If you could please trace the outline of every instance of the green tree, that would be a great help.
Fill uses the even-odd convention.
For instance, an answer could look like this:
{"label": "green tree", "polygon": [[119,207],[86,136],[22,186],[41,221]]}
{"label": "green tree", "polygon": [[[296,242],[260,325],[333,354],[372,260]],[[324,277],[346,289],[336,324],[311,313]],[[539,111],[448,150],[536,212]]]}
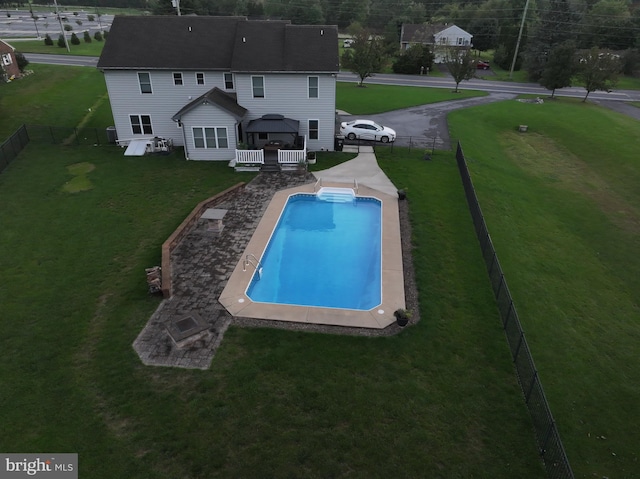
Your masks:
{"label": "green tree", "polygon": [[80,40],[79,39],[75,33],[74,31],[71,36],[71,44],[75,45],[79,45],[80,44]]}
{"label": "green tree", "polygon": [[91,43],[92,41],[92,39],[88,31],[85,31],[84,34],[83,39],[85,43]]}
{"label": "green tree", "polygon": [[456,87],[455,91],[457,94],[459,85],[464,80],[470,80],[474,76],[476,69],[476,63],[470,49],[466,49],[462,50],[455,47],[447,47],[444,51],[444,58],[446,67],[456,83]]}
{"label": "green tree", "polygon": [[96,31],[94,35],[94,39],[97,41],[103,41],[103,37],[100,31]]}
{"label": "green tree", "polygon": [[417,74],[431,69],[434,57],[428,45],[413,45],[412,47],[401,53],[393,63],[392,68],[394,73],[405,74]]}
{"label": "green tree", "polygon": [[585,47],[597,46],[601,48],[606,48],[616,50],[624,50],[630,48],[634,45],[633,24],[629,6],[625,0],[600,0],[586,13],[581,24],[582,30],[582,35]]}
{"label": "green tree", "polygon": [[590,92],[595,91],[609,91],[615,86],[621,66],[619,56],[607,50],[601,50],[594,46],[592,49],[584,53],[580,56],[577,77],[582,81],[587,92],[583,100],[585,103]]}
{"label": "green tree", "polygon": [[66,44],[64,36],[61,34],[60,34],[57,41],[57,45],[62,48],[66,48]]}
{"label": "green tree", "polygon": [[365,79],[371,77],[377,72],[381,70],[385,59],[383,42],[375,37],[370,37],[369,30],[363,29],[354,36],[354,42],[350,49],[346,50],[342,57],[342,66],[360,77],[360,81],[358,85],[362,87]]}
{"label": "green tree", "polygon": [[553,47],[568,40],[574,40],[577,34],[576,30],[579,19],[579,15],[574,10],[569,0],[546,0],[541,6],[540,18],[533,28],[527,42],[525,53],[525,63],[530,81],[538,81],[543,73],[546,62]]}
{"label": "green tree", "polygon": [[44,40],[44,44],[49,46],[53,45],[53,41],[48,33],[45,36]]}
{"label": "green tree", "polygon": [[554,98],[555,90],[559,88],[569,87],[572,83],[572,79],[576,72],[577,65],[576,58],[576,48],[574,41],[568,41],[554,47],[551,51],[548,60],[545,65],[539,84],[552,92],[551,98]]}

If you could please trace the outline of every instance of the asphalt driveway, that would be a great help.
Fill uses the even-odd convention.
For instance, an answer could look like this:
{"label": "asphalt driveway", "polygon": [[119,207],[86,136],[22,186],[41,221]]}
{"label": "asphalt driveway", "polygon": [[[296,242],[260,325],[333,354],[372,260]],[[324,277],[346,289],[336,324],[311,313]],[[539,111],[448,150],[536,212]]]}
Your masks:
{"label": "asphalt driveway", "polygon": [[339,122],[363,117],[392,128],[397,132],[396,146],[408,146],[422,148],[430,148],[435,145],[439,149],[449,149],[451,145],[448,128],[447,115],[450,111],[500,101],[514,99],[517,95],[508,93],[492,93],[487,96],[442,102],[419,106],[372,115],[362,115],[354,116],[347,113],[340,114]]}

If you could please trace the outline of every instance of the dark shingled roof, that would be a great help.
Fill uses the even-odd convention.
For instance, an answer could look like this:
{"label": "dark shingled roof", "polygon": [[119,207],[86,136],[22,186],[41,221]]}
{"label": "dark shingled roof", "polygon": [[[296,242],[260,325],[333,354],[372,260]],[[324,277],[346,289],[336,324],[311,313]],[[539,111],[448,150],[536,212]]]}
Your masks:
{"label": "dark shingled roof", "polygon": [[424,24],[403,24],[401,31],[401,42],[414,43],[433,43],[435,34],[445,29],[447,26],[440,24],[436,25]]}
{"label": "dark shingled roof", "polygon": [[200,105],[213,104],[225,110],[240,120],[246,114],[247,110],[238,104],[235,97],[223,91],[217,87],[215,87],[203,95],[202,95],[189,103],[182,108],[176,114],[172,116],[172,120],[179,121],[185,113]]}
{"label": "dark shingled roof", "polygon": [[164,69],[187,70],[218,70],[246,72],[339,72],[337,26],[306,26],[292,25],[287,21],[251,21],[243,17],[151,16],[116,16],[97,66],[102,69]]}
{"label": "dark shingled roof", "polygon": [[250,121],[246,129],[246,133],[297,133],[299,130],[299,121],[282,116],[278,114],[269,114],[267,115],[263,115],[261,118]]}

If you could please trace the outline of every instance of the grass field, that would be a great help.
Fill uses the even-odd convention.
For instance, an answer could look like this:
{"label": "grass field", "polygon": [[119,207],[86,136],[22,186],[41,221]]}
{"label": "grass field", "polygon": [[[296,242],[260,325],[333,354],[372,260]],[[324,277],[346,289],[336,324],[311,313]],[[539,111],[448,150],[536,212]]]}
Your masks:
{"label": "grass field", "polygon": [[365,88],[359,87],[355,83],[337,82],[336,100],[337,108],[346,111],[351,114],[360,115],[378,113],[429,103],[487,95],[486,91],[460,90],[457,94],[447,89],[435,89],[415,87],[390,86],[365,83]]}
{"label": "grass field", "polygon": [[[416,266],[421,297],[421,323],[396,337],[378,339],[230,328],[208,372],[143,367],[130,345],[159,302],[147,295],[143,268],[158,263],[161,243],[198,201],[248,176],[234,174],[226,165],[183,161],[175,157],[126,160],[118,148],[58,147],[32,144],[0,177],[0,249],[2,329],[0,344],[6,360],[0,365],[3,385],[0,450],[79,451],[83,478],[88,470],[93,478],[312,477],[543,477],[530,428],[468,218],[454,163],[448,153],[426,163],[417,155],[380,159],[395,181],[408,188],[414,225]],[[69,195],[62,188],[73,176],[67,167],[88,162],[95,167],[85,175],[93,188]]]}
{"label": "grass field", "polygon": [[[455,112],[449,118],[453,136],[463,139],[463,146],[491,235],[497,250],[562,437],[577,477],[638,477],[640,402],[640,358],[637,353],[640,330],[640,189],[639,135],[640,123],[588,103],[564,99],[539,105],[509,102]],[[516,125],[527,124],[530,130],[525,134],[516,133]]]}
{"label": "grass field", "polygon": [[92,43],[85,43],[82,34],[78,34],[78,38],[82,41],[79,45],[74,45],[69,42],[69,51],[64,47],[58,46],[57,42],[58,36],[50,36],[55,43],[52,45],[45,45],[43,40],[12,41],[12,46],[22,53],[37,53],[46,54],[91,56],[100,57],[105,41],[97,41],[92,38]]}
{"label": "grass field", "polygon": [[113,124],[103,73],[94,68],[82,67],[63,67],[51,65],[34,64],[29,66],[35,73],[22,79],[3,85],[0,89],[0,139],[4,139],[24,123],[57,126],[74,127],[85,121],[85,126],[103,127]]}

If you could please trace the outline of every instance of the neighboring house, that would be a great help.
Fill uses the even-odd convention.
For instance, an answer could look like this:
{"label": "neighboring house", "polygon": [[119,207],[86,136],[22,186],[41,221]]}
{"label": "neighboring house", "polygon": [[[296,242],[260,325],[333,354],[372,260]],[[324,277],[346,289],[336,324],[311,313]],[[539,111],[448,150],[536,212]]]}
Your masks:
{"label": "neighboring house", "polygon": [[422,44],[432,46],[435,57],[435,63],[442,63],[444,60],[444,49],[454,47],[454,48],[467,49],[472,47],[472,35],[455,25],[405,24],[403,24],[401,30],[400,49],[404,51],[416,44]]}
{"label": "neighboring house", "polygon": [[242,17],[157,16],[116,16],[97,66],[104,74],[119,142],[125,144],[134,139],[159,137],[172,139],[174,145],[184,146],[186,158],[196,160],[231,160],[236,158],[236,149],[242,142],[257,150],[267,144],[305,145],[312,150],[334,150],[336,77],[339,70],[337,26],[294,26],[287,21],[251,21]]}
{"label": "neighboring house", "polygon": [[19,77],[21,74],[16,58],[15,53],[15,49],[10,45],[4,41],[0,40],[0,67],[8,80],[12,77]]}

